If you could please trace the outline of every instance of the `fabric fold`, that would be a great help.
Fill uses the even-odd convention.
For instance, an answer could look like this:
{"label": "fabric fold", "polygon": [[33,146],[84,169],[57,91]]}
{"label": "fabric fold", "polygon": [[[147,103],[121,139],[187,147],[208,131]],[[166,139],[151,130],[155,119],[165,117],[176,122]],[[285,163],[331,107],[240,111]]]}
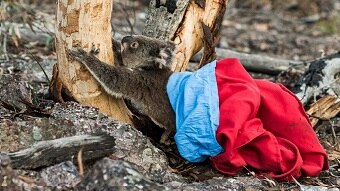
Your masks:
{"label": "fabric fold", "polygon": [[[216,69],[216,78],[218,87],[219,99],[220,123],[216,133],[216,138],[225,151],[218,155],[211,158],[212,164],[219,171],[226,174],[235,174],[241,170],[246,166],[257,169],[259,174],[263,173],[279,180],[292,180],[292,177],[298,178],[302,176],[318,176],[322,170],[328,169],[328,161],[326,152],[322,147],[306,115],[302,105],[295,95],[282,85],[273,83],[265,80],[253,80],[236,58],[228,58],[217,62]],[[238,79],[245,83],[240,83],[234,80]],[[240,88],[246,90],[240,92]]]}
{"label": "fabric fold", "polygon": [[219,118],[218,93],[215,72],[216,60],[193,73],[187,72],[175,73],[171,75],[167,87],[167,91],[170,102],[176,114],[176,130],[175,139],[179,152],[183,158],[191,162],[201,162],[212,156],[216,155],[224,151],[217,141],[215,135],[219,122]]}
{"label": "fabric fold", "polygon": [[253,80],[236,58],[228,58],[219,61],[215,61],[194,72],[175,73],[171,75],[167,87],[167,92],[172,106],[176,114],[176,128],[175,141],[182,157],[191,162],[200,162],[210,157],[213,167],[223,174],[235,175],[245,167],[255,169],[258,174],[265,174],[279,180],[290,180],[304,176],[318,176],[321,171],[329,168],[327,156],[319,141],[299,100],[284,86],[264,80]]}

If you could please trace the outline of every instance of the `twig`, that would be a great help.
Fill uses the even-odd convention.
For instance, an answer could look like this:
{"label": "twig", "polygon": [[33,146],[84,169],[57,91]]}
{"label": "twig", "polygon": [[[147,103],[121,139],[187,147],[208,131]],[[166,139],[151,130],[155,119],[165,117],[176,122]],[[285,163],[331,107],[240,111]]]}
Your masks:
{"label": "twig", "polygon": [[4,33],[3,46],[3,51],[4,59],[7,61],[9,61],[9,58],[7,52],[7,33]]}
{"label": "twig", "polygon": [[20,175],[17,177],[17,178],[29,184],[33,184],[35,182],[32,178]]}
{"label": "twig", "polygon": [[50,83],[50,79],[49,79],[47,74],[42,66],[35,56],[30,53],[29,53],[32,59],[38,64],[40,68],[43,72],[45,76],[46,80],[47,79],[49,85]]}
{"label": "twig", "polygon": [[83,160],[82,158],[83,148],[81,148],[78,153],[77,158],[79,170],[79,174],[82,178],[84,175],[84,169]]}
{"label": "twig", "polygon": [[4,73],[2,68],[0,68],[0,80],[2,77],[3,73]]}
{"label": "twig", "polygon": [[325,120],[325,118],[322,118],[322,117],[310,114],[306,114],[309,116],[307,117],[315,118],[319,120]]}
{"label": "twig", "polygon": [[6,109],[16,112],[20,110],[20,108],[7,102],[0,99],[0,106],[4,107]]}
{"label": "twig", "polygon": [[246,166],[244,166],[242,167],[248,171],[248,173],[250,173],[253,177],[257,177],[256,176],[254,172],[249,170]]}
{"label": "twig", "polygon": [[192,164],[191,164],[184,169],[180,171],[177,172],[180,174],[182,174],[187,172],[195,168],[196,167]]}
{"label": "twig", "polygon": [[331,171],[329,171],[329,174],[333,177],[340,178],[340,176],[336,175],[333,175],[335,174]]}
{"label": "twig", "polygon": [[302,185],[292,176],[292,178],[296,185],[297,185],[300,189]]}
{"label": "twig", "polygon": [[337,137],[334,127],[334,122],[330,120],[329,120],[331,127],[332,135],[333,145],[337,145]]}

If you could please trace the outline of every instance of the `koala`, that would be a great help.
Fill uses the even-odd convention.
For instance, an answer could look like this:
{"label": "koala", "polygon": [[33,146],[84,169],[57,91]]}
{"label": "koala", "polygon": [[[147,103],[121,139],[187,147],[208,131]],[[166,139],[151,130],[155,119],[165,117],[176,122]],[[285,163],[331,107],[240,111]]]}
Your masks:
{"label": "koala", "polygon": [[70,56],[81,63],[90,73],[107,93],[112,96],[126,99],[138,105],[138,108],[146,115],[157,125],[164,129],[160,142],[165,144],[169,144],[169,135],[175,131],[175,114],[172,108],[166,91],[166,87],[169,77],[173,73],[170,68],[173,62],[176,48],[175,44],[169,41],[163,41],[136,34],[135,36],[127,36],[122,39],[120,48],[117,42],[113,41],[113,46],[116,51],[114,52],[116,61],[116,65],[110,65],[100,61],[95,55],[93,50],[89,53],[80,48],[74,48],[69,51]]}

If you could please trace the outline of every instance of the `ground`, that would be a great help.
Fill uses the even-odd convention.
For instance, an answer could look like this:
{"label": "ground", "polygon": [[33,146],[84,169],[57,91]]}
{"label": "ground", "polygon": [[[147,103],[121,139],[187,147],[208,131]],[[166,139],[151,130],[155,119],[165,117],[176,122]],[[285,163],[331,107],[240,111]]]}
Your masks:
{"label": "ground", "polygon": [[[282,3],[271,0],[245,0],[243,1],[231,1],[222,24],[221,37],[218,47],[254,54],[263,55],[290,60],[309,61],[340,51],[340,0],[310,0],[302,2],[292,0]],[[42,105],[49,107],[51,102],[48,92],[47,82],[43,72],[32,74],[33,68],[39,67],[36,62],[40,62],[50,79],[52,64],[56,62],[56,58],[52,41],[41,43],[23,41],[19,38],[14,36],[7,41],[7,59],[4,55],[4,51],[0,57],[0,75],[12,75],[16,78],[28,81],[35,90],[33,97],[39,100]],[[336,187],[340,186],[339,176],[340,164],[340,115],[330,119],[322,120],[314,127],[321,142],[328,152],[331,166],[330,170],[322,174],[317,178],[308,178],[300,181],[304,184]],[[147,8],[144,1],[116,1],[112,23],[116,36],[134,34],[142,34]],[[45,1],[41,3],[30,3],[28,8],[33,8],[42,17],[53,26],[53,22],[55,6],[54,1]],[[195,175],[195,171],[200,171],[201,166],[197,167],[190,164],[180,164],[177,157],[170,157],[170,164],[182,174],[194,179],[201,179]],[[0,120],[11,119],[13,112],[0,106]],[[274,76],[260,74],[260,77],[282,82],[287,80],[282,78],[291,77],[286,75]],[[0,15],[0,23],[8,19]],[[0,149],[7,151],[11,150],[1,145]],[[240,176],[249,176],[250,172],[246,172]],[[3,39],[2,33],[0,33],[0,39]],[[0,123],[2,129],[5,123]],[[6,84],[0,84],[1,88]],[[37,59],[32,59],[34,55]],[[3,44],[1,40],[3,50]]]}

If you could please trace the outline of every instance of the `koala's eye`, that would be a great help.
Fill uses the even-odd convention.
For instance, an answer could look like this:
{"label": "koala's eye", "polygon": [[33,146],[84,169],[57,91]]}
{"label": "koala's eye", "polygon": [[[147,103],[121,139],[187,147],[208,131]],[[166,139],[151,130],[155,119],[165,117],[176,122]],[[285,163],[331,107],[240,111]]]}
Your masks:
{"label": "koala's eye", "polygon": [[132,42],[130,45],[131,48],[137,48],[139,44],[137,43],[139,42]]}

